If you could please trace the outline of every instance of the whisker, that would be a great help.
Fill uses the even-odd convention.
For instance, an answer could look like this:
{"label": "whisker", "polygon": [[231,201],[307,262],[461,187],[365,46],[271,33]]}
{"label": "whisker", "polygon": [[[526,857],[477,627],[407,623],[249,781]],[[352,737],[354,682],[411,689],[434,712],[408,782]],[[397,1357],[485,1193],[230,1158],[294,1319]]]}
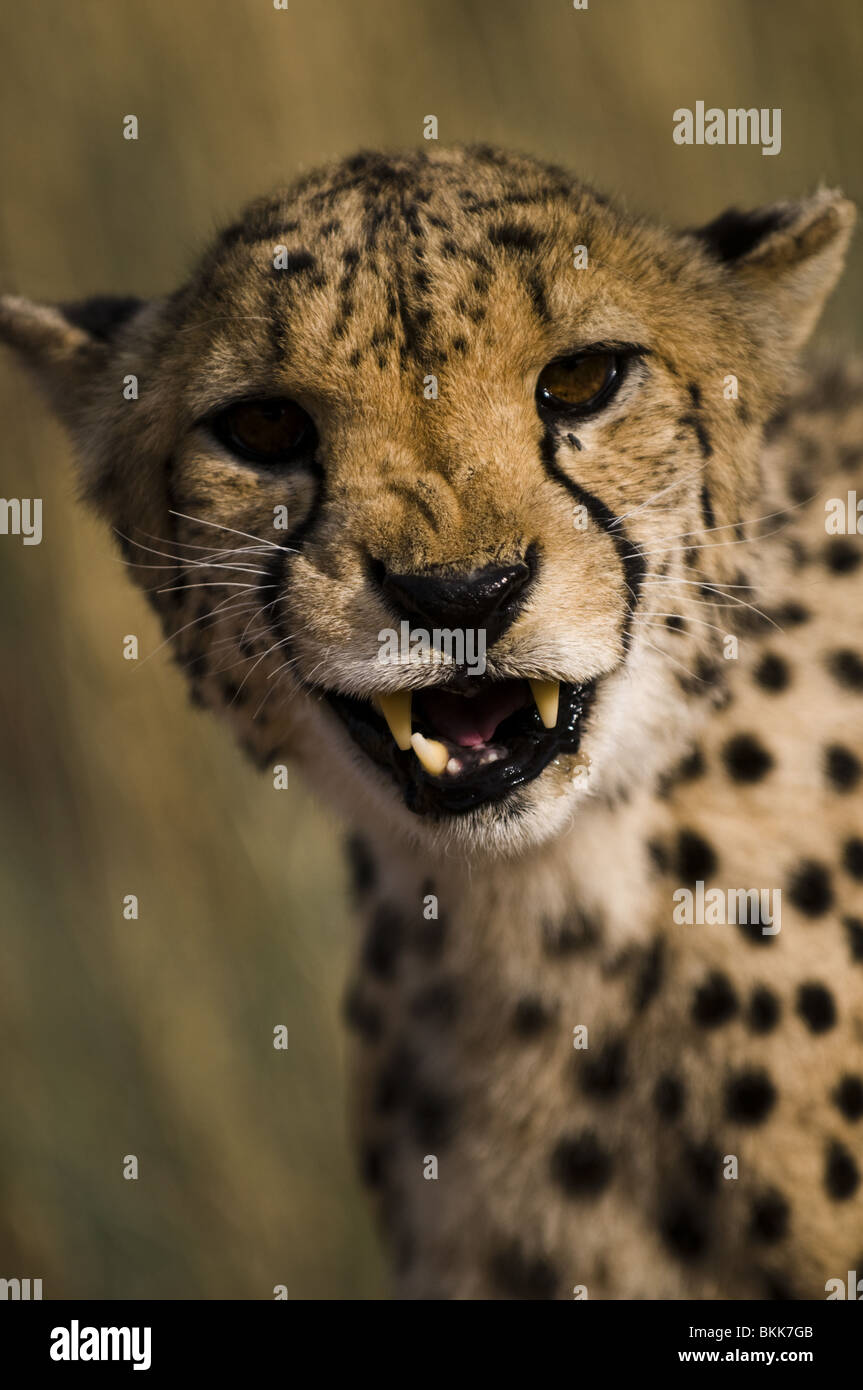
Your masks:
{"label": "whisker", "polygon": [[731,604],[722,605],[716,603],[716,607],[739,605],[755,613],[779,631],[783,630],[781,626],[760,609],[731,594],[725,593],[723,589],[741,589],[754,590],[754,585],[728,585],[719,587],[697,581],[677,580],[671,577],[665,577],[657,576],[645,582],[660,583],[672,583],[695,584],[699,589],[718,594],[723,598],[731,599]]}
{"label": "whisker", "polygon": [[661,648],[652,643],[642,634],[641,641],[658,654],[676,666],[692,679],[703,683],[702,678],[698,676],[682,663]]}
{"label": "whisker", "polygon": [[[166,568],[179,566],[183,568],[191,568],[222,567],[212,560],[197,560],[182,556],[175,556],[169,551],[156,550],[152,547],[143,545],[115,529],[115,534],[132,544],[142,551],[163,557],[173,562],[173,566],[148,566],[152,568]],[[224,548],[220,551],[210,551],[211,556],[219,555],[242,554],[251,551],[251,546],[242,548]],[[125,564],[129,567],[148,567],[142,562],[132,562],[120,556],[120,562]],[[268,571],[248,569],[251,573],[266,574]],[[224,567],[241,569],[243,566],[224,566]]]}
{"label": "whisker", "polygon": [[196,524],[208,526],[249,539],[277,551],[287,551],[295,554],[300,552],[294,548],[284,547],[258,536],[208,520],[171,510],[169,514],[191,521]]}
{"label": "whisker", "polygon": [[[785,516],[808,505],[809,498],[806,502],[796,503],[756,518],[741,518],[743,523],[750,526],[756,525],[764,521],[771,520],[777,517]],[[684,539],[688,536],[695,535],[705,535],[724,530],[735,528],[742,523],[738,521],[708,528],[699,528],[692,531],[655,538],[660,541],[667,540]]]}
{"label": "whisker", "polygon": [[[208,587],[223,588],[240,588],[246,590],[253,590],[260,586],[250,583],[223,581],[217,581],[203,582],[174,586],[154,591],[160,594],[173,593]],[[262,586],[268,588],[277,587],[274,585]]]}
{"label": "whisker", "polygon": [[150,653],[135,665],[134,670],[138,670],[166,646],[175,640],[180,634],[199,623],[207,620],[215,613],[222,611],[231,611],[229,606],[239,597],[232,594],[206,613],[199,616],[185,624],[167,637]]}
{"label": "whisker", "polygon": [[773,536],[781,534],[787,527],[781,526],[761,536],[754,536],[732,541],[725,541],[699,545],[689,545],[673,547],[665,547],[659,550],[641,551],[643,556],[666,555],[677,553],[685,553],[693,550],[721,548],[734,545],[751,544],[755,542],[769,539]]}
{"label": "whisker", "polygon": [[[652,612],[648,614],[635,614],[633,620],[635,622],[649,622],[653,619],[680,618],[686,621],[710,628],[727,636],[725,629],[717,625],[687,614]],[[672,631],[675,629],[669,629],[664,630]],[[664,624],[655,624],[664,626]]]}
{"label": "whisker", "polygon": [[218,322],[258,321],[269,322],[269,317],[265,315],[220,315],[207,320],[195,322],[177,330],[179,333],[186,334]]}
{"label": "whisker", "polygon": [[[207,561],[197,561],[192,563],[186,562],[184,567],[188,569],[210,569],[215,568],[266,576],[268,571],[240,565],[232,565]],[[119,557],[119,562],[130,568],[142,568],[152,570],[165,570],[176,569],[176,564],[165,564],[161,565],[142,562],[131,562]]]}
{"label": "whisker", "polygon": [[707,464],[702,464],[692,472],[681,477],[649,497],[643,502],[628,512],[616,517],[608,529],[612,529],[668,493],[702,472]]}

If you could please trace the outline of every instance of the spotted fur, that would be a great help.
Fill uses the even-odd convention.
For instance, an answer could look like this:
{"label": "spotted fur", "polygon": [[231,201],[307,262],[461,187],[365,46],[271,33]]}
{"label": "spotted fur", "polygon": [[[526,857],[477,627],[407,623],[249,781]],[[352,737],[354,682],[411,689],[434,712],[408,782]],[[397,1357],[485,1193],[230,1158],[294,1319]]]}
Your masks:
{"label": "spotted fur", "polygon": [[[789,1298],[824,1297],[825,1281],[863,1267],[863,819],[860,808],[863,690],[860,537],[826,534],[824,500],[860,487],[863,369],[854,361],[799,372],[794,364],[839,273],[854,214],[838,193],[720,218],[705,230],[673,233],[625,215],[562,170],[483,147],[424,155],[359,154],[256,203],[220,236],[178,294],[151,302],[101,300],[54,309],[7,297],[0,310],[0,332],[35,370],[80,447],[86,495],[108,520],[162,620],[197,701],[226,715],[261,766],[292,757],[356,827],[349,853],[363,935],[344,1013],[355,1041],[355,1095],[361,1172],[379,1206],[401,1296],[420,1298]],[[410,813],[385,773],[358,751],[322,696],[326,688],[365,698],[382,688],[376,634],[391,621],[374,581],[375,564],[403,573],[511,562],[533,544],[541,561],[525,608],[488,654],[491,675],[597,680],[579,763],[565,755],[504,802],[436,820]],[[288,395],[314,416],[320,447],[308,468],[271,472],[242,465],[214,441],[202,421],[229,398]],[[642,353],[609,408],[572,431],[545,427],[534,405],[537,374],[550,359],[595,342],[638,344]],[[673,922],[673,893],[694,884],[783,890],[781,932]],[[141,382],[138,401],[122,399],[129,373]],[[290,529],[273,531],[274,509],[285,504]]]}

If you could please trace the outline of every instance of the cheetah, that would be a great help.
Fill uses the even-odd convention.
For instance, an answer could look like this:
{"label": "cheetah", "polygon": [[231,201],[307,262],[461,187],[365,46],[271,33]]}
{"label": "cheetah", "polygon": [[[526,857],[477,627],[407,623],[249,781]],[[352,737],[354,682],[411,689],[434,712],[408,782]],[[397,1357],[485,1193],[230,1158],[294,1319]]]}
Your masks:
{"label": "cheetah", "polygon": [[[863,482],[863,365],[846,357],[797,362],[841,270],[855,210],[830,189],[677,232],[627,213],[559,167],[485,146],[426,153],[358,153],[255,202],[217,238],[178,293],[151,300],[100,298],[54,307],[6,296],[0,332],[41,383],[81,456],[82,493],[110,525],[133,575],[155,607],[195,702],[224,716],[262,769],[293,764],[343,816],[359,924],[356,963],[345,996],[358,1156],[402,1299],[824,1299],[828,1281],[863,1266],[863,820],[860,803],[863,667],[861,542],[853,499]],[[482,634],[484,669],[468,669],[452,635]],[[412,643],[383,662],[382,635],[406,630]],[[826,520],[847,497],[854,517],[842,532]]]}

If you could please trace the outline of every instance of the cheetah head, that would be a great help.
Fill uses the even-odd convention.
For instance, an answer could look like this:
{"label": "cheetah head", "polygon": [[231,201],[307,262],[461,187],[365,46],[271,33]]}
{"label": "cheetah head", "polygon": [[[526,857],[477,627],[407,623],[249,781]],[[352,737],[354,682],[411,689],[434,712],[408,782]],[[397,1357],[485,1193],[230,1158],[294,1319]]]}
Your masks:
{"label": "cheetah head", "polygon": [[837,193],[721,217],[702,230],[675,234],[626,216],[560,169],[482,148],[393,156],[360,154],[256,203],[221,234],[179,293],[154,301],[99,299],[52,308],[7,296],[0,311],[0,332],[35,370],[79,447],[86,495],[110,523],[135,576],[151,597],[199,702],[223,711],[264,767],[289,755],[355,819],[375,816],[391,833],[468,852],[511,853],[556,834],[587,800],[630,785],[674,751],[686,714],[685,679],[704,680],[724,628],[710,604],[739,599],[740,553],[766,508],[758,466],[761,435],[789,380],[794,361],[838,275],[854,212]]}

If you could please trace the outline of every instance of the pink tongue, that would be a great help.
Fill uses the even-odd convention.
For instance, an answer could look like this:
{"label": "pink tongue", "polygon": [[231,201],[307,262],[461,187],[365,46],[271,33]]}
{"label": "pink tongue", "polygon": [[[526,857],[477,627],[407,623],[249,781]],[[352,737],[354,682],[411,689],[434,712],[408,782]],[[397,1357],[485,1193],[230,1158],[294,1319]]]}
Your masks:
{"label": "pink tongue", "polygon": [[439,733],[461,747],[479,747],[490,740],[499,724],[514,711],[527,703],[527,692],[523,682],[511,681],[489,686],[478,697],[466,698],[443,691],[428,692],[422,699],[425,711]]}

